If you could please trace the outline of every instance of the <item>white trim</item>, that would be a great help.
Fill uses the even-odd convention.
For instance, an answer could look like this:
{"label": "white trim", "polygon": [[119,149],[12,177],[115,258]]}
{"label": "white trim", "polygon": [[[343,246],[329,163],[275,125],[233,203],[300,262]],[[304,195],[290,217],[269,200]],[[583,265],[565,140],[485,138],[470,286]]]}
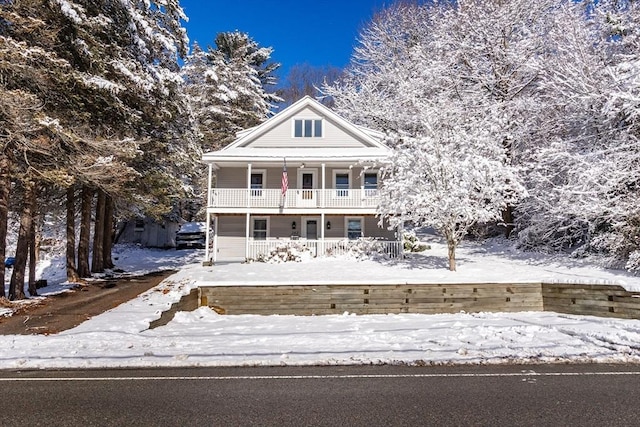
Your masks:
{"label": "white trim", "polygon": [[348,225],[348,221],[351,219],[356,219],[360,221],[361,227],[361,236],[359,237],[363,237],[366,235],[365,232],[365,225],[364,216],[345,216],[344,219],[344,237],[348,239],[348,232],[349,234]]}

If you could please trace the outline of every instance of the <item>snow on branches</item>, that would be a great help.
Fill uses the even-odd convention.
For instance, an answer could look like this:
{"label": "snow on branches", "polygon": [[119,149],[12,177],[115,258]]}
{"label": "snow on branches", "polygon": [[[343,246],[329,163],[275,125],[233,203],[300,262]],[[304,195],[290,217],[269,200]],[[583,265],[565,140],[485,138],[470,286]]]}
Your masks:
{"label": "snow on branches", "polygon": [[[438,226],[453,229],[468,221],[500,220],[493,209],[502,204],[507,231],[514,226],[520,246],[528,249],[561,250],[582,249],[581,253],[597,252],[611,257],[617,266],[629,260],[628,269],[637,264],[635,252],[640,250],[638,227],[640,190],[640,53],[640,3],[628,0],[603,0],[596,2],[577,2],[566,0],[460,0],[452,2],[398,3],[379,13],[362,31],[345,78],[322,89],[335,100],[336,109],[355,122],[390,134],[389,144],[397,150],[389,169],[387,194],[402,194],[401,201],[389,201],[379,214]],[[486,201],[492,208],[490,216],[477,199],[469,210],[462,208],[474,199],[480,188],[493,188],[491,182],[505,182],[512,187],[501,202],[489,196]],[[497,174],[493,179],[471,173],[490,169]],[[457,235],[449,230],[453,244],[465,233],[463,226]]]}
{"label": "snow on branches", "polygon": [[380,192],[381,201],[377,214],[394,226],[410,222],[418,226],[434,227],[446,240],[449,248],[449,269],[455,270],[455,248],[474,224],[499,220],[503,209],[510,204],[514,204],[525,191],[518,182],[515,168],[507,163],[504,147],[491,138],[491,133],[481,131],[480,123],[472,123],[461,114],[447,115],[434,113],[428,128],[419,138],[401,134],[390,138],[395,150],[384,170],[384,178]]}

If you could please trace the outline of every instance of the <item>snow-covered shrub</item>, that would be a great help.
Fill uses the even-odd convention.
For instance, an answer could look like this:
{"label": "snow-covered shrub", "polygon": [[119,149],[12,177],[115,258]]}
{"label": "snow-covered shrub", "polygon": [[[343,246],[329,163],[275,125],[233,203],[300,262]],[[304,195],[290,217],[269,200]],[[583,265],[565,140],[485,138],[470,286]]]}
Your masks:
{"label": "snow-covered shrub", "polygon": [[403,232],[403,245],[404,251],[411,252],[421,252],[426,250],[431,249],[429,245],[421,242],[416,235],[415,231],[411,230]]}
{"label": "snow-covered shrub", "polygon": [[347,239],[335,242],[335,245],[327,249],[326,255],[336,257],[349,257],[359,259],[386,259],[398,256],[395,252],[388,244],[390,242],[373,239],[373,238],[369,237],[352,240],[347,240]]}
{"label": "snow-covered shrub", "polygon": [[614,268],[625,268],[631,271],[640,271],[640,261],[637,254],[640,250],[640,218],[633,217],[614,225],[610,226],[603,230],[597,230],[589,246],[589,252],[605,256],[607,260],[607,266]]}
{"label": "snow-covered shrub", "polygon": [[294,243],[292,242],[287,244],[279,246],[272,250],[267,254],[259,254],[255,260],[257,262],[273,263],[294,262],[300,262],[311,258],[312,257],[310,249],[302,243]]}
{"label": "snow-covered shrub", "polygon": [[518,232],[517,236],[518,240],[517,245],[519,249],[546,252],[571,251],[580,248],[588,242],[590,233],[589,227],[589,223],[583,220],[575,218],[567,218],[556,221],[541,221],[532,220],[528,226]]}
{"label": "snow-covered shrub", "polygon": [[625,268],[631,272],[638,273],[640,273],[640,250],[635,250],[637,251],[632,252],[629,257],[626,265]]}

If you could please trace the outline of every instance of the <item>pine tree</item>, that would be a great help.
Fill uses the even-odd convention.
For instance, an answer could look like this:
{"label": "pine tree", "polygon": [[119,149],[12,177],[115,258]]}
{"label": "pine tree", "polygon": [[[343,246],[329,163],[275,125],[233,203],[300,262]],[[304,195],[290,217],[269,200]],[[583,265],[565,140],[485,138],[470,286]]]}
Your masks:
{"label": "pine tree", "polygon": [[[5,4],[0,10],[0,83],[2,98],[29,105],[7,110],[13,115],[0,118],[10,132],[3,138],[2,163],[10,163],[2,171],[15,170],[14,181],[23,176],[31,176],[63,188],[79,183],[87,188],[100,189],[122,205],[141,210],[166,209],[183,190],[182,175],[190,173],[199,152],[188,130],[189,111],[180,91],[178,56],[186,53],[187,37],[179,21],[185,17],[177,1],[147,2],[65,1],[48,2],[27,0]],[[0,221],[6,224],[3,199],[3,192],[0,201]],[[75,232],[70,218],[67,222],[69,233]]]}
{"label": "pine tree", "polygon": [[274,71],[280,66],[276,63],[269,63],[272,48],[262,48],[246,34],[237,32],[219,34],[216,38],[217,49],[210,48],[205,52],[195,43],[191,54],[186,60],[182,70],[182,74],[202,140],[202,146],[205,151],[219,149],[235,139],[236,132],[259,124],[270,116],[275,102],[279,102],[280,98],[274,93],[269,91],[269,87],[275,83]]}

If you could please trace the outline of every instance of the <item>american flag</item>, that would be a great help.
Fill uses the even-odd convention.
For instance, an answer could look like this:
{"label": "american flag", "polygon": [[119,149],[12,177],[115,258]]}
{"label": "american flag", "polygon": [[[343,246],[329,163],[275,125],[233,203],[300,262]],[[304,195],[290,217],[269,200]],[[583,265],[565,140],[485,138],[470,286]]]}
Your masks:
{"label": "american flag", "polygon": [[285,198],[288,187],[288,177],[286,165],[286,158],[284,161],[282,176],[281,184],[282,196]]}

